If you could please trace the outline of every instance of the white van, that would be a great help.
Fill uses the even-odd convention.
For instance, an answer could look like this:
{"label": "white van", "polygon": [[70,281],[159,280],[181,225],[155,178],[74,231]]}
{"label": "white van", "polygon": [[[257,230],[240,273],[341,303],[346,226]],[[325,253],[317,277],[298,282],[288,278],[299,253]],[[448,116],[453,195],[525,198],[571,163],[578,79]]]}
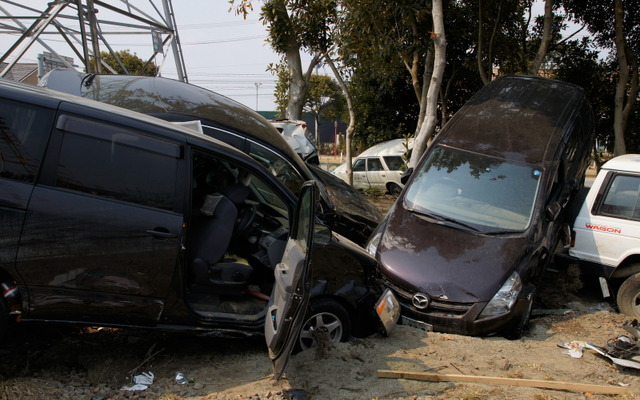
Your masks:
{"label": "white van", "polygon": [[617,289],[617,302],[620,312],[636,318],[640,318],[640,154],[628,154],[614,158],[603,165],[585,199],[573,225],[572,238],[572,246],[569,250],[569,255],[578,259],[584,269],[591,270],[599,276],[604,297],[610,297],[610,285]]}
{"label": "white van", "polygon": [[[357,189],[367,189],[372,188],[384,190],[394,195],[398,195],[404,186],[400,179],[406,167],[405,152],[413,147],[413,139],[394,139],[373,146],[363,152],[353,160],[352,168],[353,174],[353,187]],[[337,167],[332,173],[347,182],[346,163]]]}

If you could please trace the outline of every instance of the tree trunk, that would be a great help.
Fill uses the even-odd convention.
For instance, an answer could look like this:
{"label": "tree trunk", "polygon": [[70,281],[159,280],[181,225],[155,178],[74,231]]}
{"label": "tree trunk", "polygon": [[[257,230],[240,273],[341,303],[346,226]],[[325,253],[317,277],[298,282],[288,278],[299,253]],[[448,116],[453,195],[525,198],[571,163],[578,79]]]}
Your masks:
{"label": "tree trunk", "polygon": [[300,120],[302,116],[302,111],[308,87],[306,82],[303,76],[299,45],[295,42],[292,41],[287,48],[286,57],[287,67],[288,65],[290,79],[289,84],[289,98],[286,111],[286,118],[293,120]]}
{"label": "tree trunk", "polygon": [[426,149],[427,142],[434,132],[437,121],[437,111],[438,95],[443,77],[446,60],[446,42],[443,19],[443,15],[442,0],[433,0],[432,10],[433,26],[434,31],[432,37],[434,44],[434,69],[430,79],[427,97],[427,105],[425,119],[418,134],[415,139],[411,157],[409,163],[409,167],[415,167],[418,161]]}
{"label": "tree trunk", "polygon": [[619,67],[618,81],[616,87],[614,109],[614,156],[626,154],[625,133],[629,115],[638,95],[639,85],[637,58],[630,48],[627,45],[623,25],[624,10],[622,0],[615,0],[614,6],[615,34],[616,54]]}
{"label": "tree trunk", "polygon": [[423,70],[422,80],[423,84],[421,87],[421,94],[418,103],[420,108],[419,117],[414,134],[414,137],[417,137],[420,131],[421,127],[426,115],[427,99],[429,85],[427,85],[430,79],[433,72],[434,56],[433,52],[430,48],[425,56],[424,71]]}
{"label": "tree trunk", "polygon": [[324,53],[324,57],[333,72],[337,82],[342,90],[346,100],[349,116],[349,123],[346,131],[345,140],[346,166],[346,171],[349,185],[353,185],[351,146],[351,140],[355,125],[356,117],[353,103],[353,99],[347,86],[328,53]]}
{"label": "tree trunk", "polygon": [[545,10],[542,36],[540,45],[537,53],[534,59],[530,62],[527,73],[530,75],[537,75],[546,56],[552,35],[553,9],[553,4],[554,0],[545,0]]}

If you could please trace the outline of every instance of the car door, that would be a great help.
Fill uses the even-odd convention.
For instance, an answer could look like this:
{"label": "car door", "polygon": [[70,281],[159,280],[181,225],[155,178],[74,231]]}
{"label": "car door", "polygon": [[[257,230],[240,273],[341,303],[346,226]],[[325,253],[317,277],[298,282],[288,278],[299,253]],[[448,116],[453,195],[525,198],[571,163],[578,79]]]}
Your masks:
{"label": "car door", "polygon": [[269,301],[265,324],[265,336],[276,379],[282,376],[291,352],[302,327],[309,300],[310,281],[311,275],[308,269],[310,264],[309,254],[312,247],[315,215],[319,194],[315,181],[306,181],[303,186],[299,198],[294,220],[290,221],[291,226],[290,235],[281,261],[275,268],[275,284]]}
{"label": "car door", "polygon": [[378,189],[385,189],[387,180],[387,172],[384,168],[382,163],[379,157],[371,157],[367,159],[367,176],[370,187]]}
{"label": "car door", "polygon": [[29,294],[29,309],[26,318],[70,319],[90,322],[133,323],[155,323],[162,313],[180,251],[183,217],[181,208],[179,177],[184,175],[182,143],[162,140],[126,126],[65,113],[58,120],[45,160],[44,172],[33,192],[25,218],[16,266]]}
{"label": "car door", "polygon": [[358,158],[354,163],[352,169],[353,184],[352,186],[357,189],[365,189],[369,188],[369,183],[367,178],[366,165],[366,159],[362,158]]}

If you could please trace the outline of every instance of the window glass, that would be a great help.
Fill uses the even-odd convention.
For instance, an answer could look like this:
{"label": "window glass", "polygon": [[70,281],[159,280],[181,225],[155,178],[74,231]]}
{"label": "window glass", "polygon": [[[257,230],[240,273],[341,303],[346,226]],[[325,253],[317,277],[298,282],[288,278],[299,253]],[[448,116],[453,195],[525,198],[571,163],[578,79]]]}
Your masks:
{"label": "window glass", "polygon": [[253,158],[262,164],[282,183],[297,196],[300,192],[304,180],[295,168],[284,159],[276,153],[269,150],[251,141],[247,141],[248,145],[248,154]]}
{"label": "window glass", "polygon": [[369,158],[368,160],[367,158],[368,166],[368,170],[371,171],[383,171],[383,169],[381,161],[377,158]]}
{"label": "window glass", "polygon": [[34,182],[38,173],[51,128],[54,115],[54,111],[47,109],[24,104],[0,100],[0,177],[30,183]]}
{"label": "window glass", "polygon": [[458,226],[466,224],[487,233],[506,231],[520,231],[526,229],[531,218],[542,170],[534,166],[509,162],[505,160],[442,146],[437,146],[420,167],[407,191],[404,202],[406,207],[413,212],[449,221]]}
{"label": "window glass", "polygon": [[353,165],[352,170],[354,172],[364,172],[365,170],[365,159],[357,159]]}
{"label": "window glass", "polygon": [[389,169],[389,170],[394,171],[401,171],[404,164],[404,162],[401,156],[384,156],[383,158]]}
{"label": "window glass", "polygon": [[639,199],[640,177],[624,175],[616,175],[613,180],[601,206],[600,211],[601,214],[633,219],[640,219],[640,204]]}
{"label": "window glass", "polygon": [[[119,129],[113,132],[105,131],[100,134],[93,132],[87,135],[69,132],[64,133],[57,174],[56,186],[91,194],[168,210],[172,210],[174,206],[175,189],[178,161],[176,157],[164,152],[152,150],[166,148],[169,144],[142,135],[128,134]],[[133,145],[141,140],[149,150]]]}

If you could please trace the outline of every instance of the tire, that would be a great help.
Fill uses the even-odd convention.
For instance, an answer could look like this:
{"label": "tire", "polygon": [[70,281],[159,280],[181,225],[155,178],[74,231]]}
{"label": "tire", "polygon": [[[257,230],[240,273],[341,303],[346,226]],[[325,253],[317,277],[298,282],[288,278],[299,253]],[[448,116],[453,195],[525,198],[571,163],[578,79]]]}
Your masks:
{"label": "tire", "polygon": [[640,272],[627,278],[620,287],[617,294],[617,302],[620,313],[624,314],[637,319],[640,319]]}
{"label": "tire", "polygon": [[331,299],[322,298],[312,302],[298,339],[298,349],[304,350],[318,345],[318,334],[328,335],[328,344],[347,341],[350,336],[351,330],[351,320],[346,308],[336,301]]}
{"label": "tire", "polygon": [[394,196],[398,196],[401,193],[402,189],[399,185],[393,182],[389,182],[387,186],[388,190],[389,193]]}
{"label": "tire", "polygon": [[535,289],[531,289],[531,299],[526,310],[521,314],[520,314],[516,320],[508,324],[508,325],[503,331],[503,335],[506,339],[511,340],[519,340],[528,332],[529,328],[529,324],[533,308],[534,301],[534,297]]}

